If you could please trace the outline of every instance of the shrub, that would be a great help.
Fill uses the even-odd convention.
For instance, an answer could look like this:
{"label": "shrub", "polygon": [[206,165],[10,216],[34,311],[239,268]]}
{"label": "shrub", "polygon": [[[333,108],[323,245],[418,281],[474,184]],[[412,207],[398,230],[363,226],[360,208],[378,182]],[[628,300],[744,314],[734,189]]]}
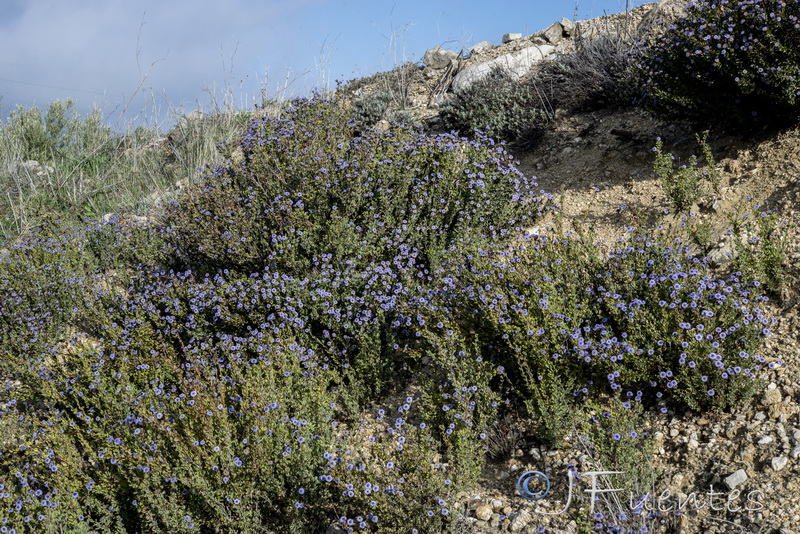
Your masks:
{"label": "shrub", "polygon": [[389,124],[404,126],[409,126],[413,125],[416,119],[415,114],[410,110],[397,110],[390,113],[388,117]]}
{"label": "shrub", "polygon": [[103,118],[101,112],[96,109],[85,119],[81,119],[74,108],[74,102],[70,100],[56,100],[49,105],[45,115],[35,106],[28,109],[20,107],[10,113],[9,122],[4,129],[4,134],[10,137],[15,145],[15,149],[22,160],[55,161],[70,157],[74,158],[91,156],[94,149],[107,143],[112,137],[110,129],[102,125]]}
{"label": "shrub", "polygon": [[778,0],[750,1],[711,0],[689,3],[683,16],[662,32],[657,29],[639,43],[633,57],[634,64],[645,80],[645,88],[657,109],[701,120],[719,120],[741,125],[757,122],[770,123],[784,123],[800,119],[800,4]]}
{"label": "shrub", "polygon": [[402,363],[393,347],[404,334],[390,327],[397,319],[397,306],[422,291],[441,262],[513,233],[513,228],[538,217],[544,203],[531,196],[532,184],[513,168],[504,149],[483,138],[470,141],[451,134],[427,135],[400,126],[384,133],[366,132],[357,137],[348,124],[347,112],[333,100],[298,101],[283,118],[254,121],[242,144],[245,162],[216,167],[205,183],[190,189],[168,212],[166,237],[186,266],[198,272],[228,272],[249,275],[266,271],[309,281],[302,289],[310,297],[308,326],[336,352],[331,361],[343,374],[345,410],[354,415],[363,401],[390,386],[393,379],[404,375]]}
{"label": "shrub", "polygon": [[194,120],[184,118],[163,138],[158,130],[140,126],[125,135],[113,132],[104,124],[102,115],[97,109],[84,118],[76,112],[72,101],[54,101],[44,113],[35,106],[28,109],[19,107],[11,113],[10,121],[0,128],[1,161],[0,170],[0,239],[12,239],[33,230],[48,217],[80,223],[84,217],[95,218],[108,213],[141,213],[151,209],[156,200],[165,196],[165,189],[173,187],[177,181],[194,182],[202,171],[202,166],[223,160],[217,144],[228,139],[240,139],[246,123],[244,114],[219,114]]}
{"label": "shrub", "polygon": [[[554,444],[589,411],[615,402],[613,422],[588,428],[600,462],[638,463],[647,449],[636,437],[613,437],[635,428],[643,408],[703,410],[728,407],[749,397],[764,359],[757,353],[768,323],[761,308],[761,285],[738,273],[719,279],[669,236],[633,232],[607,257],[601,256],[589,236],[519,237],[547,205],[512,165],[504,147],[479,134],[472,141],[453,135],[425,135],[403,126],[356,136],[347,110],[329,100],[297,100],[283,117],[253,120],[242,144],[243,160],[217,166],[166,210],[165,226],[134,226],[122,219],[80,227],[50,225],[0,255],[0,386],[1,523],[20,532],[99,531],[320,532],[337,520],[344,529],[395,532],[412,526],[427,533],[450,528],[466,513],[456,496],[476,482],[492,444],[492,424],[500,415],[528,415],[539,440]],[[400,406],[387,406],[389,390],[406,398]]]}
{"label": "shrub", "polygon": [[355,101],[352,108],[351,115],[357,129],[362,130],[373,126],[379,122],[384,116],[390,105],[392,98],[390,94],[385,92],[377,92],[361,98]]}
{"label": "shrub", "polygon": [[398,418],[382,424],[386,416],[378,414],[378,424],[385,425],[378,431],[360,428],[347,436],[333,452],[325,453],[326,465],[319,478],[326,486],[330,486],[335,494],[341,495],[338,524],[342,527],[369,531],[376,527],[378,532],[417,529],[422,532],[443,532],[457,512],[454,495],[462,486],[449,478],[450,470],[446,464],[437,460],[440,443],[432,437],[425,424],[413,425],[406,420],[407,415],[400,406]]}
{"label": "shrub", "polygon": [[652,402],[659,399],[694,410],[729,407],[752,394],[755,374],[764,358],[753,356],[768,321],[760,310],[757,289],[737,278],[711,279],[701,259],[691,256],[688,250],[660,244],[654,236],[637,236],[612,253],[608,260],[597,264],[586,254],[591,245],[575,240],[544,240],[516,254],[487,255],[475,259],[475,267],[459,279],[460,292],[455,293],[459,310],[473,310],[462,328],[472,331],[500,374],[506,375],[513,385],[512,395],[533,402],[534,416],[553,413],[536,393],[558,391],[571,382],[586,391],[631,394],[638,400]]}
{"label": "shrub", "polygon": [[314,271],[322,260],[338,266],[350,262],[359,268],[374,262],[393,262],[398,250],[409,250],[419,265],[434,267],[454,246],[467,247],[508,234],[512,229],[538,217],[543,205],[531,195],[533,184],[514,168],[505,149],[480,136],[472,141],[451,134],[429,135],[398,127],[385,134],[373,132],[357,136],[348,124],[347,112],[332,100],[298,101],[281,119],[265,118],[253,122],[241,145],[246,163],[216,166],[201,187],[191,188],[166,215],[173,244],[181,250],[188,264],[201,268],[228,269],[248,274],[268,267],[299,275]]}
{"label": "shrub", "polygon": [[736,256],[734,262],[734,268],[743,273],[744,277],[762,282],[765,289],[770,295],[780,298],[785,279],[785,268],[784,264],[788,244],[785,233],[787,226],[787,221],[779,219],[779,214],[776,209],[759,211],[759,207],[755,206],[755,211],[752,217],[746,213],[743,219],[730,218],[733,225],[731,232]]}
{"label": "shrub", "polygon": [[478,130],[503,140],[516,141],[537,138],[530,133],[541,128],[552,118],[551,109],[542,92],[537,89],[534,83],[518,83],[500,71],[496,71],[487,77],[453,93],[440,107],[439,113],[444,129],[455,130],[465,135],[472,135]]}
{"label": "shrub", "polygon": [[[306,499],[328,500],[315,494],[317,459],[330,447],[332,429],[327,411],[334,398],[328,389],[330,372],[318,364],[315,353],[290,332],[294,326],[262,323],[246,337],[222,335],[211,326],[217,316],[237,316],[225,302],[211,307],[209,299],[226,294],[224,281],[195,283],[188,274],[181,274],[171,282],[148,281],[131,297],[105,298],[106,317],[93,316],[104,337],[94,342],[82,335],[60,349],[61,358],[40,357],[35,367],[41,378],[34,386],[42,407],[23,402],[12,412],[36,430],[10,471],[20,470],[17,482],[5,476],[2,482],[18,498],[27,499],[43,487],[59,491],[48,499],[60,509],[47,515],[96,527],[109,520],[129,531],[185,532],[195,528],[225,532],[252,532],[255,525],[303,525],[308,519],[295,504],[307,487]],[[42,508],[37,500],[11,512],[11,525],[21,525],[26,515],[35,517]],[[103,509],[91,510],[96,500],[104,503]],[[192,328],[190,335],[182,335],[185,327]],[[264,339],[258,332],[272,333]]]}
{"label": "shrub", "polygon": [[621,108],[628,107],[641,98],[641,88],[638,77],[631,67],[628,56],[633,40],[605,34],[594,37],[581,39],[575,52],[559,56],[554,60],[543,63],[533,78],[539,87],[544,88],[553,108],[560,108],[572,111],[588,111],[606,108]]}
{"label": "shrub", "polygon": [[648,509],[654,490],[656,474],[652,464],[654,444],[649,432],[648,415],[640,404],[623,397],[619,399],[610,399],[602,404],[589,402],[590,412],[581,430],[587,433],[581,436],[582,443],[586,448],[590,458],[588,466],[584,464],[584,470],[591,469],[600,471],[611,470],[619,472],[608,476],[602,483],[608,483],[609,488],[624,489],[623,493],[610,492],[599,495],[594,503],[594,509],[601,514],[600,518],[608,530],[623,529],[627,532],[650,532],[657,523],[659,517],[667,514],[659,510]]}

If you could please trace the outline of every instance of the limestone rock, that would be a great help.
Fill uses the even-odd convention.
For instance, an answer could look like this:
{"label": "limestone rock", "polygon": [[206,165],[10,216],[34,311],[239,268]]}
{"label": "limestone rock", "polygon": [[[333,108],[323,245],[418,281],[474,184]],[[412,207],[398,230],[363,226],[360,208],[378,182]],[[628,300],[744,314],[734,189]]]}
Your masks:
{"label": "limestone rock", "polygon": [[746,481],[748,477],[744,469],[739,469],[737,471],[726,477],[725,476],[724,482],[730,490],[734,490],[733,489]]}
{"label": "limestone rock", "polygon": [[562,17],[560,23],[562,27],[564,33],[567,37],[571,37],[574,33],[575,29],[575,24],[572,20]]}
{"label": "limestone rock", "polygon": [[771,463],[772,468],[776,471],[780,471],[782,469],[786,466],[788,462],[788,458],[784,456],[780,456],[772,458]]}
{"label": "limestone rock", "polygon": [[732,239],[724,239],[708,253],[707,258],[712,267],[719,267],[734,260],[738,256],[738,252],[733,243]]}
{"label": "limestone rock", "polygon": [[536,63],[550,58],[556,49],[550,45],[540,45],[526,48],[514,53],[504,54],[492,60],[468,67],[459,72],[453,80],[453,90],[461,90],[476,82],[486,78],[493,70],[498,69],[513,79],[518,79],[527,74]]}
{"label": "limestone rock", "polygon": [[343,528],[337,523],[334,523],[330,524],[326,532],[326,534],[345,534],[347,531]]}
{"label": "limestone rock", "polygon": [[478,55],[492,48],[491,42],[487,41],[483,41],[473,46],[468,49],[471,55]]}
{"label": "limestone rock", "polygon": [[769,385],[772,386],[767,388],[763,395],[762,402],[765,406],[769,406],[777,404],[782,401],[782,396],[780,390],[772,384]]}
{"label": "limestone rock", "polygon": [[489,521],[493,514],[493,510],[491,506],[485,504],[480,506],[475,510],[475,514],[478,519],[482,521]]}
{"label": "limestone rock", "polygon": [[206,115],[200,110],[195,110],[191,111],[186,117],[187,121],[192,122],[200,121],[204,119]]}
{"label": "limestone rock", "polygon": [[555,22],[545,30],[542,33],[543,37],[550,43],[555,44],[562,39],[564,30],[562,26],[559,22]]}
{"label": "limestone rock", "polygon": [[513,519],[510,524],[510,528],[512,532],[519,532],[526,527],[528,523],[532,520],[532,518],[529,512],[525,510],[521,510]]}
{"label": "limestone rock", "polygon": [[48,178],[55,170],[54,166],[43,164],[36,160],[27,160],[14,166],[13,172],[28,174],[28,176],[40,178]]}
{"label": "limestone rock", "polygon": [[435,69],[440,69],[448,67],[452,61],[458,57],[457,53],[451,50],[444,49],[439,46],[427,50],[423,57],[423,62],[428,66]]}
{"label": "limestone rock", "polygon": [[511,42],[522,38],[522,34],[520,33],[507,33],[502,36],[502,41],[505,45],[506,44]]}

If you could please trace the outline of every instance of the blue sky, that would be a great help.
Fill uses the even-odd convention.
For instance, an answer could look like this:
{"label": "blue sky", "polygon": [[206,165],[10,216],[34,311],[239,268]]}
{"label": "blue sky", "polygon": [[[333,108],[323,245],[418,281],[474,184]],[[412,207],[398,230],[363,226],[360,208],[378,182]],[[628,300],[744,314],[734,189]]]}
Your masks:
{"label": "blue sky", "polygon": [[[457,50],[485,40],[498,45],[504,32],[535,33],[562,17],[585,19],[626,10],[626,0],[552,0],[548,1],[450,0],[221,0],[214,2],[182,0],[3,0],[0,15],[0,117],[4,122],[16,106],[45,108],[52,100],[72,98],[84,115],[96,104],[107,118],[107,122],[120,128],[134,122],[167,127],[176,115],[199,108],[209,112],[229,104],[239,109],[251,109],[265,87],[270,97],[307,95],[314,87],[333,87],[335,79],[347,80],[390,69],[404,61],[418,62],[427,49],[437,45]],[[631,9],[647,2],[627,0]]]}

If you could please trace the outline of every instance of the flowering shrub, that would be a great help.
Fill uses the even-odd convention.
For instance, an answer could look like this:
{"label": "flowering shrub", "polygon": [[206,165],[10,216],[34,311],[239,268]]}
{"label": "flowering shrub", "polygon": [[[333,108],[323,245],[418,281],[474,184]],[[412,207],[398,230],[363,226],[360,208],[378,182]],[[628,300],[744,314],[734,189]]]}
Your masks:
{"label": "flowering shrub", "polygon": [[[342,527],[361,531],[382,525],[394,525],[410,530],[415,528],[422,532],[440,532],[449,523],[452,504],[451,496],[460,485],[448,477],[449,470],[447,465],[437,461],[439,442],[433,438],[426,424],[412,425],[405,419],[407,410],[400,407],[397,417],[378,432],[368,432],[362,427],[346,435],[334,452],[324,454],[326,464],[319,478],[325,488],[333,488],[341,503],[340,514],[337,523]],[[382,422],[386,416],[379,414],[377,419]]]}
{"label": "flowering shrub", "polygon": [[800,6],[797,2],[781,0],[712,0],[689,3],[684,15],[663,31],[656,25],[650,35],[641,41],[632,58],[645,81],[645,89],[658,108],[702,119],[714,118],[742,124],[758,121],[784,122],[797,120],[800,116]]}
{"label": "flowering shrub", "polygon": [[182,251],[189,265],[233,269],[249,274],[268,266],[297,274],[313,271],[319,262],[366,265],[372,262],[392,262],[397,250],[408,250],[418,264],[433,265],[454,245],[474,245],[506,234],[512,229],[538,217],[543,205],[530,195],[534,184],[510,165],[512,160],[503,147],[482,136],[470,141],[451,134],[432,136],[397,127],[388,133],[368,132],[356,137],[345,110],[334,101],[317,99],[297,102],[281,119],[266,118],[253,122],[242,143],[245,162],[214,168],[203,190],[191,190],[169,216],[170,240]]}
{"label": "flowering shrub", "polygon": [[475,331],[487,357],[510,379],[518,396],[538,402],[538,392],[558,390],[551,383],[577,383],[578,387],[631,396],[636,400],[664,401],[695,410],[728,407],[751,394],[754,374],[765,362],[755,354],[761,336],[768,334],[769,321],[762,314],[759,288],[737,278],[717,279],[710,275],[702,260],[691,255],[685,247],[660,243],[656,237],[645,235],[634,236],[604,262],[595,263],[587,251],[587,243],[570,239],[555,240],[541,239],[517,253],[487,254],[475,259],[472,269],[460,278],[463,289],[454,294],[456,309],[471,310],[463,327]]}

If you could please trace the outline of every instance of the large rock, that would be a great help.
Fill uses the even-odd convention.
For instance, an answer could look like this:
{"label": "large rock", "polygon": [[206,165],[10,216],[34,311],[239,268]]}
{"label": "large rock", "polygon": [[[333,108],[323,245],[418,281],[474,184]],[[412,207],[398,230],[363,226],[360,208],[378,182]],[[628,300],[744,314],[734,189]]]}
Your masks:
{"label": "large rock", "polygon": [[468,49],[471,55],[477,55],[482,53],[492,48],[491,42],[487,41],[483,41],[473,46]]}
{"label": "large rock", "polygon": [[438,46],[437,46],[425,52],[423,59],[423,62],[428,66],[435,69],[440,69],[448,67],[453,59],[458,58],[458,54],[451,50],[444,49]]}
{"label": "large rock", "polygon": [[506,44],[511,42],[522,38],[522,34],[520,33],[507,33],[502,36],[502,41],[505,45]]}
{"label": "large rock", "polygon": [[575,29],[575,24],[572,20],[562,17],[560,23],[562,27],[564,33],[567,37],[571,37],[574,33]]}
{"label": "large rock", "polygon": [[555,44],[560,41],[563,36],[564,30],[563,26],[559,22],[555,22],[545,30],[542,33],[543,37],[550,43]]}
{"label": "large rock", "polygon": [[550,45],[540,45],[526,48],[517,52],[502,55],[494,59],[461,70],[455,77],[452,85],[455,90],[461,90],[480,80],[486,78],[494,69],[498,69],[513,79],[518,79],[527,74],[536,63],[551,57],[556,49]]}

